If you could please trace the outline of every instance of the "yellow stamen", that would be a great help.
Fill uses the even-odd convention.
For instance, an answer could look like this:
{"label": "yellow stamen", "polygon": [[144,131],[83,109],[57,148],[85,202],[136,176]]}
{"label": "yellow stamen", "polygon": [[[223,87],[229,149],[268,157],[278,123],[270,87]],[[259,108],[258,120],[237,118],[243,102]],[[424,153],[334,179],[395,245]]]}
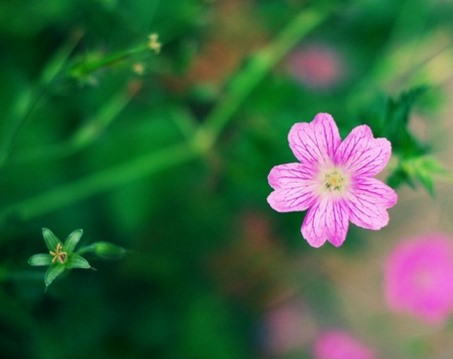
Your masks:
{"label": "yellow stamen", "polygon": [[162,45],[158,40],[158,34],[154,33],[153,33],[148,36],[148,47],[152,50],[157,54],[160,52]]}
{"label": "yellow stamen", "polygon": [[143,64],[141,63],[135,63],[132,68],[133,72],[134,72],[139,75],[143,75],[145,71],[145,68]]}
{"label": "yellow stamen", "polygon": [[350,179],[347,173],[338,167],[332,166],[333,167],[323,169],[319,174],[318,180],[320,185],[319,190],[321,194],[328,195],[326,194],[337,196],[337,195],[342,196],[346,194],[348,190]]}
{"label": "yellow stamen", "polygon": [[342,187],[345,183],[345,178],[336,170],[333,171],[324,175],[324,186],[331,191],[340,191]]}
{"label": "yellow stamen", "polygon": [[63,264],[66,261],[67,257],[67,252],[66,252],[62,250],[63,248],[61,244],[59,242],[56,247],[55,251],[50,251],[50,253],[53,257],[52,259],[52,263],[54,263],[57,261]]}

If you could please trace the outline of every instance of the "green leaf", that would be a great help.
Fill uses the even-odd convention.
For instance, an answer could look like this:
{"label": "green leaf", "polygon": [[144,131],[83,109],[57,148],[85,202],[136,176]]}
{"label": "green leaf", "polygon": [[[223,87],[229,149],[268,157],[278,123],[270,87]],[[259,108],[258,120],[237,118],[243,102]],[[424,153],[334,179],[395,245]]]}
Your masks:
{"label": "green leaf", "polygon": [[80,239],[83,234],[83,229],[78,229],[69,234],[64,244],[64,248],[68,253],[69,254],[73,252]]}
{"label": "green leaf", "polygon": [[45,242],[47,247],[49,251],[54,251],[58,244],[59,243],[62,245],[61,241],[54,235],[52,231],[46,228],[43,228],[42,231]]}
{"label": "green leaf", "polygon": [[96,255],[102,258],[107,259],[118,259],[124,256],[126,252],[127,251],[123,248],[118,246],[107,242],[97,242],[92,244],[93,250]]}
{"label": "green leaf", "polygon": [[379,99],[361,115],[360,122],[367,124],[373,129],[373,134],[377,137],[386,137],[392,144],[392,150],[404,158],[422,155],[427,152],[428,147],[419,141],[409,130],[409,124],[413,108],[422,96],[427,91],[428,87],[424,86],[418,86],[403,92],[396,98]]}
{"label": "green leaf", "polygon": [[52,259],[53,257],[49,254],[35,254],[29,258],[28,263],[33,266],[48,266],[52,264]]}
{"label": "green leaf", "polygon": [[65,268],[66,267],[62,264],[57,262],[58,263],[55,263],[49,267],[45,274],[45,278],[44,279],[46,287],[48,287],[58,276],[64,272]]}
{"label": "green leaf", "polygon": [[449,173],[447,169],[436,159],[432,157],[426,156],[420,157],[407,159],[402,161],[401,165],[401,170],[405,172],[408,178],[405,182],[409,182],[410,179],[414,179],[418,181],[427,191],[430,195],[434,196],[434,180],[436,176],[444,176]]}
{"label": "green leaf", "polygon": [[421,172],[416,172],[415,176],[425,189],[431,196],[434,196],[434,187],[433,178],[429,175],[425,173]]}
{"label": "green leaf", "polygon": [[87,269],[91,268],[91,266],[87,260],[78,254],[76,253],[72,253],[68,258],[67,262],[65,264],[66,268],[70,269],[77,268]]}
{"label": "green leaf", "polygon": [[72,52],[78,43],[81,37],[81,33],[75,33],[69,40],[66,44],[56,51],[47,63],[41,74],[41,82],[46,85],[56,78],[58,74],[62,71],[69,59]]}
{"label": "green leaf", "polygon": [[387,179],[387,184],[391,187],[395,189],[396,189],[402,185],[402,184],[407,183],[410,185],[412,185],[407,173],[402,169],[399,167],[393,171]]}

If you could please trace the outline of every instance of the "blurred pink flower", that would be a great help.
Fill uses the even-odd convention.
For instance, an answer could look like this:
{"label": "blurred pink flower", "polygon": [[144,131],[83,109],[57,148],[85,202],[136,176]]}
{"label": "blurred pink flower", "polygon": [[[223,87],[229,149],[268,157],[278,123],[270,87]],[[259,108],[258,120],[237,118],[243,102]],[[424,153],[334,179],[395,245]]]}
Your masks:
{"label": "blurred pink flower", "polygon": [[391,143],[385,138],[374,138],[370,128],[365,125],[357,126],[342,142],[337,127],[331,115],[319,112],[311,123],[296,123],[291,129],[288,137],[291,150],[300,162],[284,164],[273,167],[268,176],[269,185],[275,190],[266,198],[272,208],[280,212],[303,211],[309,209],[302,224],[302,235],[312,247],[319,247],[327,241],[338,247],[344,242],[350,221],[356,225],[368,229],[377,230],[387,225],[389,220],[387,209],[395,205],[397,198],[395,191],[385,184],[373,177],[385,167],[391,155]]}
{"label": "blurred pink flower", "polygon": [[345,74],[343,61],[337,50],[327,45],[312,45],[295,50],[290,56],[287,61],[287,68],[292,75],[303,84],[313,89],[324,90],[335,86],[343,79]]}
{"label": "blurred pink flower", "polygon": [[348,334],[347,332],[339,330],[331,330],[323,333],[316,341],[314,347],[314,355],[316,359],[375,359],[376,357],[373,351]]}
{"label": "blurred pink flower", "polygon": [[453,241],[444,234],[432,234],[405,241],[395,247],[386,261],[385,274],[385,298],[391,310],[409,313],[425,321],[434,323],[443,322],[453,311]]}

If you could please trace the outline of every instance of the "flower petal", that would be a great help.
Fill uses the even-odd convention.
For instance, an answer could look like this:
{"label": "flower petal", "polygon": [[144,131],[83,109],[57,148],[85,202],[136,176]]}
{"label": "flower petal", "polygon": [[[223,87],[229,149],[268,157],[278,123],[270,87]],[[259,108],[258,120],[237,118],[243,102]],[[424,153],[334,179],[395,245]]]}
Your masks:
{"label": "flower petal", "polygon": [[347,169],[351,171],[353,175],[365,175],[370,177],[375,175],[381,171],[386,165],[391,155],[391,144],[386,138],[374,138],[371,129],[365,125],[355,127],[339,146],[335,155],[335,164],[341,164]]}
{"label": "flower petal", "polygon": [[70,233],[66,240],[64,244],[64,248],[68,253],[72,253],[74,250],[80,239],[83,234],[83,229],[77,229]]}
{"label": "flower petal", "polygon": [[58,276],[64,272],[65,268],[63,264],[59,263],[56,263],[52,265],[46,271],[44,279],[46,287],[48,287]]}
{"label": "flower petal", "polygon": [[357,226],[368,229],[377,230],[387,225],[389,220],[389,216],[386,209],[395,205],[397,201],[397,195],[394,190],[382,182],[374,178],[361,178],[358,182],[354,184],[354,188],[349,195],[347,203],[349,210],[349,220]]}
{"label": "flower petal", "polygon": [[33,266],[48,266],[52,264],[52,259],[53,257],[49,254],[35,254],[29,258],[28,263]]}
{"label": "flower petal", "polygon": [[320,247],[327,240],[337,247],[341,245],[346,238],[349,223],[347,209],[343,202],[344,201],[333,201],[327,198],[324,198],[309,209],[302,225],[302,235],[312,247]]}
{"label": "flower petal", "polygon": [[43,236],[47,247],[49,251],[54,251],[57,246],[59,243],[62,244],[60,240],[56,237],[52,231],[46,228],[43,228],[42,231]]}
{"label": "flower petal", "polygon": [[88,261],[77,253],[72,253],[65,264],[66,268],[70,269],[77,268],[87,269],[91,268],[91,267]]}
{"label": "flower petal", "polygon": [[310,169],[299,163],[290,163],[273,167],[269,174],[268,179],[269,183],[275,190],[268,196],[267,201],[273,209],[280,212],[301,211],[305,210],[314,202],[314,192],[315,184],[312,180],[313,176],[310,172]]}
{"label": "flower petal", "polygon": [[341,141],[338,129],[331,115],[326,113],[318,113],[311,123],[296,123],[290,130],[288,137],[290,147],[297,159],[304,164],[310,164],[318,166],[320,164],[331,164],[334,154]]}
{"label": "flower petal", "polygon": [[312,168],[308,166],[304,165],[300,163],[290,163],[286,164],[278,165],[272,168],[268,176],[268,181],[272,188],[276,189],[297,187],[304,183],[312,181],[316,174],[316,171]]}

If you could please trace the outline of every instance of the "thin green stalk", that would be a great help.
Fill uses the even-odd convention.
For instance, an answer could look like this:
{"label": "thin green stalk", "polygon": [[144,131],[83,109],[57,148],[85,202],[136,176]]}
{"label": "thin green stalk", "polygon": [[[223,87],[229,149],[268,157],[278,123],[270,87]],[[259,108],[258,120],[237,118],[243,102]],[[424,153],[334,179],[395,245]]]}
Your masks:
{"label": "thin green stalk", "polygon": [[30,90],[24,93],[18,98],[15,110],[10,120],[10,126],[1,141],[0,154],[0,168],[5,164],[9,157],[15,140],[22,127],[33,111],[42,100],[45,93],[57,78],[66,64],[73,50],[81,38],[81,33],[75,33],[52,57],[42,71],[39,79],[36,84],[30,86]]}
{"label": "thin green stalk", "polygon": [[77,251],[77,254],[81,255],[86,253],[93,252],[95,250],[96,246],[96,244],[92,244],[92,245],[87,246]]}
{"label": "thin green stalk", "polygon": [[26,220],[42,215],[75,202],[85,199],[95,194],[101,193],[127,184],[133,181],[144,177],[161,170],[174,166],[195,158],[198,154],[191,145],[184,143],[167,148],[160,151],[145,155],[132,160],[124,164],[118,165],[98,172],[81,179],[74,181],[28,199],[19,202],[7,208],[0,211],[0,221],[11,215],[18,215],[21,219]]}
{"label": "thin green stalk", "polygon": [[[151,51],[147,43],[142,44],[130,49],[98,59],[89,61],[85,59],[73,65],[66,68],[71,54],[74,48],[81,38],[81,34],[76,34],[59,50],[58,50],[43,70],[39,79],[36,84],[31,87],[31,90],[18,99],[16,109],[10,121],[11,123],[1,142],[0,149],[0,168],[4,165],[9,158],[13,144],[20,130],[28,118],[44,97],[49,88],[56,82],[65,78],[66,76],[80,78],[98,70],[112,65],[140,52]],[[52,158],[56,152],[60,151],[63,155],[72,153],[73,147],[78,147],[77,143],[68,143],[70,144],[59,145],[44,149],[43,154],[39,150],[29,156],[25,155],[25,162],[29,160],[38,160],[41,155]],[[75,138],[75,142],[79,139]],[[23,162],[20,158],[19,162]]]}
{"label": "thin green stalk", "polygon": [[101,69],[115,64],[124,60],[133,55],[146,51],[150,51],[147,44],[143,44],[136,47],[117,53],[97,59],[89,61],[87,61],[84,59],[70,67],[67,71],[67,75],[71,77],[79,78]]}
{"label": "thin green stalk", "polygon": [[251,58],[246,67],[234,77],[222,99],[209,115],[206,120],[205,127],[201,130],[209,132],[212,137],[212,144],[225,126],[249,95],[268,74],[273,67],[305,36],[330,15],[329,11],[319,11],[311,9],[305,9],[298,14],[292,22],[282,30],[276,40],[264,48]]}
{"label": "thin green stalk", "polygon": [[[409,68],[413,67],[417,52],[417,47],[424,35],[427,19],[423,10],[424,1],[404,0],[401,4],[399,12],[395,18],[392,31],[388,37],[386,43],[375,57],[375,61],[371,63],[367,72],[355,86],[346,102],[351,110],[355,111],[360,107],[363,102],[368,100],[371,92],[369,90],[370,84],[378,88],[384,85],[387,79],[400,78],[402,68],[405,72]],[[411,62],[400,66],[394,66],[398,61],[395,56],[401,56],[404,52],[404,58]],[[406,38],[411,34],[411,42]]]}
{"label": "thin green stalk", "polygon": [[10,162],[14,164],[23,164],[32,162],[53,160],[63,158],[71,155],[85,148],[94,142],[118,116],[129,103],[135,93],[128,90],[120,90],[118,93],[114,94],[102,108],[82,127],[68,140],[64,142],[39,148],[35,148],[18,154],[12,157]]}
{"label": "thin green stalk", "polygon": [[4,166],[10,155],[13,144],[18,133],[23,124],[28,117],[31,111],[39,101],[39,96],[31,89],[26,89],[17,98],[13,107],[12,113],[9,120],[10,124],[3,135],[0,143],[0,168]]}
{"label": "thin green stalk", "polygon": [[[246,67],[236,75],[230,83],[225,95],[208,117],[203,125],[198,128],[192,139],[184,143],[134,159],[127,163],[103,170],[83,178],[14,204],[0,211],[0,221],[10,215],[18,215],[25,220],[45,214],[62,207],[84,199],[98,193],[108,191],[161,170],[187,162],[209,152],[223,129],[251,92],[265,77],[273,67],[293,46],[330,15],[328,11],[320,12],[313,10],[303,10],[294,20],[285,27],[275,41],[254,56]],[[101,61],[94,66],[82,68],[82,72],[89,71],[120,59],[127,54]]]}

